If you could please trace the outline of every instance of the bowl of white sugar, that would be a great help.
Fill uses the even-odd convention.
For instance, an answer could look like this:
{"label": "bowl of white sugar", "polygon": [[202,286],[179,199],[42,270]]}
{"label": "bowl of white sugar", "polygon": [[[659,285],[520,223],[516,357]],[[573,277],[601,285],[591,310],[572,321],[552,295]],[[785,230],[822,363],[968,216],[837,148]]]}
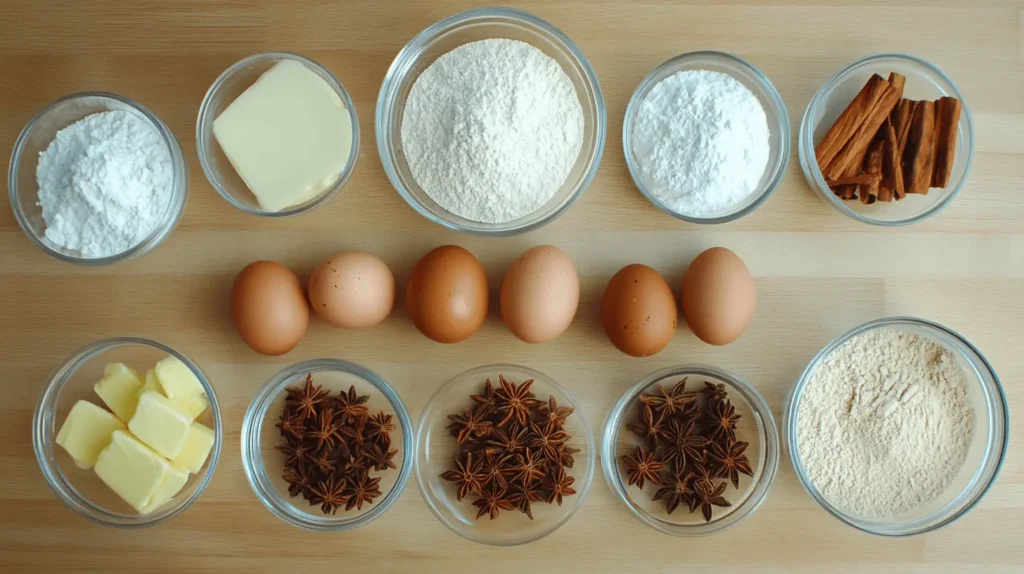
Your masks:
{"label": "bowl of white sugar", "polygon": [[66,262],[95,266],[112,264],[146,254],[168,237],[182,215],[187,195],[187,168],[179,144],[167,126],[142,105],[116,94],[92,92],[69,95],[52,103],[31,118],[15,142],[8,174],[9,198],[18,223],[32,242],[49,255]]}
{"label": "bowl of white sugar", "polygon": [[887,536],[904,536],[925,533],[950,524],[974,508],[992,486],[1005,457],[1008,438],[1008,406],[999,378],[981,352],[962,336],[945,326],[921,319],[898,317],[874,321],[856,328],[831,342],[813,359],[789,395],[784,413],[784,436],[793,467],[804,488],[827,512],[861,531]]}
{"label": "bowl of white sugar", "polygon": [[412,208],[429,220],[455,231],[481,235],[502,236],[523,233],[541,227],[565,212],[581,195],[595,176],[605,144],[606,114],[602,92],[592,67],[574,43],[554,26],[523,11],[503,8],[483,8],[460,13],[435,23],[410,41],[395,58],[382,84],[376,110],[376,137],[380,158],[391,183]]}
{"label": "bowl of white sugar", "polygon": [[790,135],[788,115],[778,92],[764,74],[745,60],[722,52],[705,51],[679,55],[658,66],[640,83],[627,106],[623,126],[623,147],[626,163],[636,187],[654,206],[679,219],[693,223],[714,224],[732,221],[751,213],[767,200],[780,182],[788,160]]}

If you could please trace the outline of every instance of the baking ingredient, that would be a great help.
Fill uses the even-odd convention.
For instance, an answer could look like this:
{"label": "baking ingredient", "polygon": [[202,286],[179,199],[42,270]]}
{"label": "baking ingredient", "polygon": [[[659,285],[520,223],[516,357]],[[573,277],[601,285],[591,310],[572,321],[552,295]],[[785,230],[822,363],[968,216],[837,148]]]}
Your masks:
{"label": "baking ingredient", "polygon": [[236,329],[246,344],[259,353],[266,355],[282,355],[294,349],[306,334],[309,322],[309,307],[303,287],[294,273],[282,265],[271,261],[257,261],[244,268],[236,278],[232,292],[232,315]]}
{"label": "baking ingredient", "polygon": [[172,466],[197,474],[202,468],[211,451],[215,441],[215,435],[213,430],[198,422],[193,422],[190,427],[181,450],[178,455],[171,460]]}
{"label": "baking ingredient", "polygon": [[477,509],[476,519],[487,515],[492,521],[500,516],[501,511],[519,510],[533,521],[532,503],[539,502],[561,505],[565,497],[575,495],[574,477],[567,474],[567,469],[572,469],[579,450],[570,446],[572,436],[566,432],[567,419],[575,412],[573,408],[558,404],[553,395],[546,401],[538,400],[531,390],[534,382],[531,378],[518,384],[498,374],[499,387],[494,387],[489,379],[484,382],[480,394],[470,396],[465,410],[447,417],[451,422],[447,428],[457,443],[457,453],[449,470],[441,474],[441,478],[454,484],[456,500],[475,498],[472,503]]}
{"label": "baking ingredient", "polygon": [[673,212],[694,217],[707,217],[739,207],[756,191],[766,169],[771,151],[766,113],[757,97],[739,81],[727,74],[708,70],[684,70],[662,79],[648,93],[638,108],[631,138],[637,169],[649,193],[664,206]]}
{"label": "baking ingredient", "polygon": [[479,330],[487,316],[488,304],[488,290],[486,274],[481,264],[470,252],[458,246],[446,245],[430,251],[415,266],[408,280],[406,288],[406,309],[415,326],[428,338],[441,343],[454,343],[467,339]]}
{"label": "baking ingredient", "polygon": [[508,269],[501,287],[500,306],[503,320],[515,336],[528,343],[540,343],[554,339],[564,332],[572,322],[578,306],[580,293],[579,279],[575,267],[567,255],[556,247],[544,245],[532,248],[519,257]]}
{"label": "baking ingredient", "polygon": [[754,476],[746,451],[750,444],[737,439],[738,424],[742,417],[736,413],[724,384],[707,381],[697,390],[686,390],[687,378],[683,378],[669,388],[657,383],[652,393],[641,393],[638,403],[638,418],[626,427],[641,439],[633,455],[621,455],[622,470],[629,486],[635,485],[642,491],[648,483],[658,488],[652,497],[652,501],[664,501],[668,515],[681,506],[687,507],[691,514],[699,509],[706,523],[711,521],[715,507],[728,508],[732,505],[724,495],[729,483],[738,491],[741,475]]}
{"label": "baking ingredient", "polygon": [[104,258],[122,253],[138,245],[153,232],[164,218],[172,200],[173,165],[168,145],[156,128],[141,116],[133,112],[118,110],[89,115],[57,132],[54,139],[40,155],[36,173],[39,202],[46,225],[45,238],[60,248],[79,252],[84,258]]}
{"label": "baking ingredient", "polygon": [[171,459],[178,456],[185,444],[192,422],[189,417],[178,411],[166,396],[153,391],[140,394],[134,416],[128,423],[129,431],[162,456]]}
{"label": "baking ingredient", "polygon": [[103,378],[94,385],[94,391],[117,417],[124,421],[130,420],[134,413],[143,384],[138,374],[133,370],[122,363],[109,363],[105,368]]}
{"label": "baking ingredient", "polygon": [[101,452],[96,463],[95,471],[101,480],[126,502],[138,511],[144,511],[156,492],[170,468],[169,463],[156,452],[127,432],[117,429],[112,435],[111,443]]}
{"label": "baking ingredient", "polygon": [[268,70],[225,109],[213,122],[213,133],[218,143],[239,175],[253,193],[262,209],[275,212],[305,203],[313,199],[336,182],[349,159],[352,147],[353,127],[349,110],[331,85],[317,73],[299,61],[282,59]]}
{"label": "baking ingredient", "polygon": [[149,500],[140,511],[141,514],[148,514],[158,509],[172,499],[186,484],[190,475],[188,471],[177,469],[173,464],[166,468],[164,475],[157,488],[153,493]]}
{"label": "baking ingredient", "polygon": [[968,400],[966,375],[953,353],[930,338],[893,328],[880,328],[858,334],[834,350],[815,369],[801,394],[795,410],[798,455],[810,481],[832,505],[856,516],[871,519],[881,519],[909,514],[935,501],[946,491],[963,467],[974,430],[974,412]]}
{"label": "baking ingredient", "polygon": [[319,264],[310,275],[308,290],[309,299],[315,314],[334,325],[345,328],[361,328],[373,326],[387,318],[393,308],[395,297],[395,281],[392,272],[384,262],[373,256],[362,252],[346,251],[331,256]]}
{"label": "baking ingredient", "polygon": [[678,313],[673,292],[666,281],[652,268],[639,264],[633,264],[620,269],[608,283],[602,299],[601,316],[603,327],[611,342],[621,351],[631,356],[640,357],[650,356],[662,350],[670,341],[677,327]]}
{"label": "baking ingredient", "polygon": [[203,394],[204,390],[198,378],[192,370],[179,359],[173,356],[168,356],[158,361],[154,368],[155,374],[166,398],[175,399],[196,396]]}
{"label": "baking ingredient", "polygon": [[110,443],[112,432],[124,428],[124,423],[105,409],[85,400],[79,400],[73,405],[59,431],[55,442],[66,450],[79,468],[90,469],[95,465],[99,453]]}
{"label": "baking ingredient", "polygon": [[209,404],[208,400],[204,394],[169,399],[172,406],[178,411],[193,421],[201,415],[208,408]]}
{"label": "baking ingredient", "polygon": [[732,251],[720,246],[703,251],[691,264],[684,275],[681,293],[683,315],[690,329],[704,342],[714,345],[726,345],[738,339],[750,324],[754,316],[757,298],[755,283],[743,261]]}
{"label": "baking ingredient", "polygon": [[500,37],[466,43],[439,57],[417,77],[405,103],[401,127],[401,146],[415,182],[443,209],[471,221],[487,223],[507,223],[529,215],[549,202],[567,179],[581,151],[584,133],[583,111],[571,80],[553,58],[525,42]]}

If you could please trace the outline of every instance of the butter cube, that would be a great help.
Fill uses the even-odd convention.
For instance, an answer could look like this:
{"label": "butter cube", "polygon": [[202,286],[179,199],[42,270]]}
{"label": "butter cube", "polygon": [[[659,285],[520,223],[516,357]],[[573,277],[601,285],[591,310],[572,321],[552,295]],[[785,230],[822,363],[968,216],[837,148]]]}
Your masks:
{"label": "butter cube", "polygon": [[162,387],[156,374],[155,369],[151,369],[147,372],[141,392],[152,391],[163,393]]}
{"label": "butter cube", "polygon": [[198,422],[193,422],[185,444],[180,454],[171,461],[172,465],[180,469],[185,469],[197,474],[201,470],[214,444],[215,436],[214,431]]}
{"label": "butter cube", "polygon": [[169,399],[154,391],[147,391],[140,395],[136,411],[128,425],[129,430],[143,442],[165,458],[172,459],[180,454],[185,444],[192,422],[188,417],[176,409]]}
{"label": "butter cube", "polygon": [[172,399],[182,397],[189,397],[204,394],[203,388],[195,374],[182,362],[174,356],[168,356],[157,363],[154,370],[157,378],[160,383],[165,396]]}
{"label": "butter cube", "polygon": [[79,400],[70,411],[57,435],[56,442],[67,451],[79,467],[88,469],[94,466],[101,451],[109,445],[114,431],[124,428],[124,424],[108,411],[99,406],[84,400]]}
{"label": "butter cube", "polygon": [[179,397],[170,400],[176,409],[193,421],[201,415],[205,411],[209,404],[205,395],[193,395],[195,396]]}
{"label": "butter cube", "polygon": [[117,417],[124,421],[130,420],[134,413],[139,393],[143,385],[138,373],[122,363],[111,363],[106,366],[103,378],[93,386],[96,393]]}
{"label": "butter cube", "polygon": [[113,432],[111,443],[100,453],[95,466],[95,472],[103,482],[132,507],[141,512],[152,498],[160,486],[170,466],[168,462],[151,449],[130,434],[122,430]]}
{"label": "butter cube", "polygon": [[148,514],[158,509],[173,498],[185,485],[190,475],[187,471],[176,469],[173,465],[168,467],[163,479],[150,500],[140,512],[143,514]]}

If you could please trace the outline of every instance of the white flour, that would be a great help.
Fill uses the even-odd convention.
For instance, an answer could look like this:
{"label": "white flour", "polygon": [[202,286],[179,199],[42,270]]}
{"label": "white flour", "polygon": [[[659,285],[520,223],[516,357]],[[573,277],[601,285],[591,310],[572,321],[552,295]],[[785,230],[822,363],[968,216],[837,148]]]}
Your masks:
{"label": "white flour", "polygon": [[964,463],[973,432],[973,412],[966,396],[966,374],[949,351],[926,338],[892,329],[869,331],[847,342],[817,368],[804,391],[798,414],[797,429],[799,450],[810,480],[831,503],[860,517],[877,518],[895,516],[917,510],[943,494]]}
{"label": "white flour", "polygon": [[438,58],[420,75],[410,91],[402,119],[401,140],[412,175],[420,187],[444,209],[469,220],[486,223],[506,223],[523,217],[543,207],[566,181],[582,147],[584,122],[582,109],[570,79],[556,61],[528,43],[507,39],[488,39],[462,45]]}
{"label": "white flour", "polygon": [[718,211],[737,207],[755,191],[764,173],[770,155],[769,132],[765,110],[751,91],[730,75],[706,70],[689,70],[679,72],[662,80],[652,88],[640,105],[632,133],[634,154],[642,179],[651,194],[673,212],[704,218]]}
{"label": "white flour", "polygon": [[80,252],[85,258],[100,258],[121,253],[137,245],[155,229],[170,202],[172,179],[172,167],[170,151],[158,132],[142,118],[128,111],[111,111],[90,115],[59,131],[47,149],[40,154],[37,172],[39,202],[46,225],[45,237],[58,246]]}

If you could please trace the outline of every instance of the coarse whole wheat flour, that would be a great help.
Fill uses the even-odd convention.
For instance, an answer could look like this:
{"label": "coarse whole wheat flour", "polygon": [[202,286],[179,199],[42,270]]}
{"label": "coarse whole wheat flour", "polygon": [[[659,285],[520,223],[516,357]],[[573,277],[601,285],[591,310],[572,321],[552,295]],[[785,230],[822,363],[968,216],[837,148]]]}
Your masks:
{"label": "coarse whole wheat flour", "polygon": [[640,105],[632,132],[632,144],[637,167],[648,192],[672,212],[695,217],[705,217],[740,206],[754,193],[765,171],[770,155],[769,129],[765,112],[757,97],[739,81],[727,74],[706,70],[687,70],[678,72],[658,82],[648,93]]}
{"label": "coarse whole wheat flour", "polygon": [[487,39],[464,44],[438,58],[419,76],[408,95],[401,126],[401,142],[414,180],[442,208],[465,219],[485,223],[508,223],[537,211],[551,199],[567,179],[583,145],[584,114],[570,79],[556,61],[528,43],[507,39]]}
{"label": "coarse whole wheat flour", "polygon": [[918,510],[941,495],[964,465],[973,430],[973,411],[967,399],[967,376],[952,353],[931,339],[890,327],[864,332],[842,345],[817,367],[805,388],[796,414],[798,451],[809,479],[828,501],[845,511],[864,518],[886,518]]}
{"label": "coarse whole wheat flour", "polygon": [[171,201],[173,171],[170,150],[154,127],[136,114],[126,111],[109,111],[90,115],[59,131],[46,150],[40,154],[37,170],[38,196],[46,226],[45,238],[63,248],[80,252],[85,258],[102,258],[124,252],[138,244],[154,231]]}

